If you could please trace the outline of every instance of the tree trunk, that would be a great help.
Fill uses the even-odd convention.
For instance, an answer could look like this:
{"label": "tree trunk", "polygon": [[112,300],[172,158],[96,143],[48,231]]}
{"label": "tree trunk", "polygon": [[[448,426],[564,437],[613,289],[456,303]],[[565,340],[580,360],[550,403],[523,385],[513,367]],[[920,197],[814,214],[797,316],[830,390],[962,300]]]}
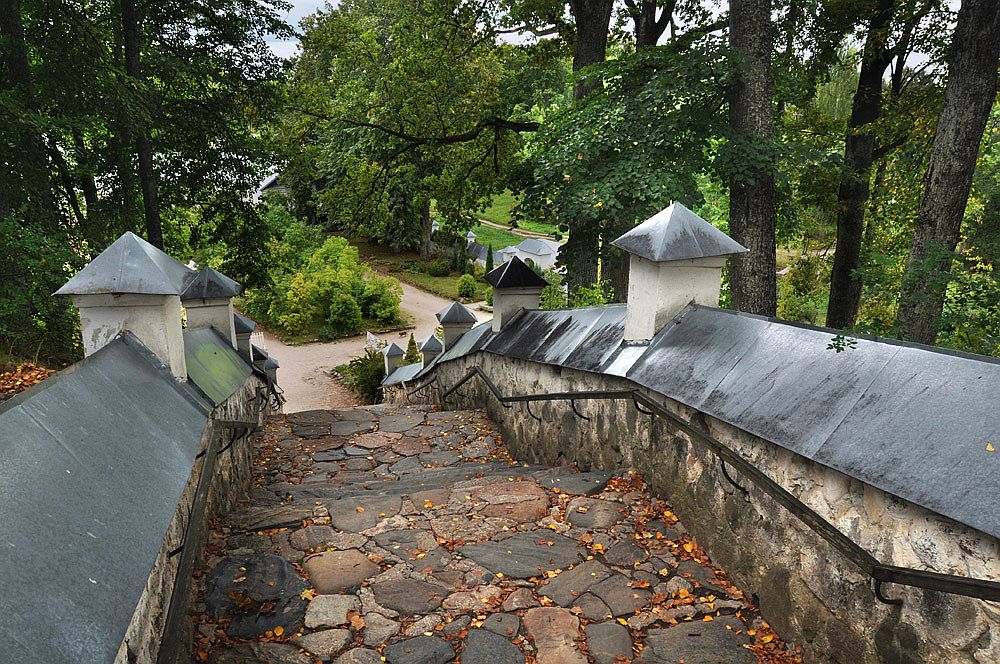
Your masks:
{"label": "tree trunk", "polygon": [[[86,213],[88,217],[96,211],[98,203],[98,193],[95,179],[92,171],[88,170],[81,177],[81,188],[83,193],[86,209]],[[86,147],[82,136],[79,131],[74,131],[73,134],[77,157],[77,163],[80,164],[86,163],[83,157],[86,152]]]}
{"label": "tree trunk", "polygon": [[[575,21],[575,39],[573,61],[573,71],[578,72],[585,67],[604,61],[606,57],[610,19],[615,0],[570,0],[569,5]],[[599,86],[596,82],[577,82],[574,88],[574,99],[582,99]]]}
{"label": "tree trunk", "polygon": [[901,338],[933,345],[940,330],[943,303],[972,181],[982,136],[997,92],[997,69],[1000,58],[1000,4],[993,0],[963,0],[952,41],[944,103],[939,116],[910,255],[905,271],[897,321]]}
{"label": "tree trunk", "polygon": [[[144,215],[148,241],[158,248],[163,249],[162,226],[159,207],[157,185],[154,169],[152,144],[145,118],[139,117],[134,132],[136,152],[138,159],[138,170],[143,200]],[[120,5],[122,17],[126,73],[132,78],[134,87],[138,90],[142,90],[142,80],[140,62],[140,29],[135,0],[121,0]]]}
{"label": "tree trunk", "polygon": [[[734,309],[772,317],[776,312],[775,182],[773,168],[769,165],[749,176],[730,177],[730,231],[735,239],[749,249],[749,253],[733,256],[730,273]],[[730,123],[736,140],[770,153],[773,139],[773,118],[771,69],[772,29],[770,17],[771,0],[731,0],[730,5],[730,43],[736,62],[737,70],[731,93]]]}
{"label": "tree trunk", "polygon": [[656,46],[660,38],[669,24],[676,4],[676,0],[667,0],[664,4],[660,17],[657,19],[657,0],[641,0],[637,7],[633,2],[626,2],[634,22],[634,33],[637,50],[644,47]]}
{"label": "tree trunk", "polygon": [[422,202],[420,210],[422,234],[422,240],[420,248],[420,258],[423,260],[430,260],[432,256],[433,243],[432,242],[432,230],[431,209],[430,198]]}
{"label": "tree trunk", "polygon": [[[58,227],[59,218],[49,174],[49,166],[42,137],[27,122],[23,122],[17,128],[17,143],[20,147],[20,154],[15,167],[20,169],[20,179],[23,185],[31,214],[49,229]],[[19,0],[0,0],[0,44],[4,46],[2,54],[6,78],[4,88],[16,91],[26,111],[37,111],[34,95],[32,77],[21,16]],[[7,186],[12,193],[13,183],[8,181]]]}
{"label": "tree trunk", "polygon": [[826,325],[835,328],[848,328],[854,325],[861,300],[862,280],[859,272],[865,212],[870,192],[871,169],[874,159],[875,137],[873,124],[881,114],[882,77],[892,57],[887,52],[886,37],[893,13],[894,0],[879,0],[869,26],[863,51],[860,75],[845,139],[844,167],[841,174],[837,207],[837,241],[831,277],[831,286]]}

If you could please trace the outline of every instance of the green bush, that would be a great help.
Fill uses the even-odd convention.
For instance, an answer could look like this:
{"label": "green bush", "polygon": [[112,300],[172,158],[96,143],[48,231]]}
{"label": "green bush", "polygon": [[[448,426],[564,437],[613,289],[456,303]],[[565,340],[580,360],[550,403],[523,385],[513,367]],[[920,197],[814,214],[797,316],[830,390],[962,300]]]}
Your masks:
{"label": "green bush", "polygon": [[414,364],[422,361],[422,356],[412,333],[411,332],[403,360],[404,364]]}
{"label": "green bush", "polygon": [[327,333],[332,336],[345,336],[358,333],[362,327],[362,311],[356,300],[347,293],[339,292],[334,294],[330,302],[326,320],[327,326]]}
{"label": "green bush", "polygon": [[381,383],[385,376],[383,355],[374,349],[366,349],[365,354],[350,361],[344,373],[344,382],[351,388],[360,394],[367,403],[379,403],[381,399]]}
{"label": "green bush", "polygon": [[571,290],[568,299],[570,307],[574,308],[583,307],[592,307],[603,306],[610,302],[613,298],[613,290],[609,281],[601,281],[588,286],[580,286]]}
{"label": "green bush", "polygon": [[386,277],[370,273],[365,281],[360,298],[360,304],[363,314],[384,323],[394,322],[400,320],[400,304],[403,292],[399,281],[391,277]]}
{"label": "green bush", "polygon": [[457,287],[457,294],[460,299],[473,299],[476,295],[476,280],[472,275],[466,274],[458,278]]}
{"label": "green bush", "polygon": [[493,288],[489,286],[486,287],[485,301],[488,306],[493,306]]}
{"label": "green bush", "polygon": [[424,267],[424,271],[430,276],[441,277],[447,276],[450,274],[452,267],[452,262],[445,258],[439,258],[427,262]]}

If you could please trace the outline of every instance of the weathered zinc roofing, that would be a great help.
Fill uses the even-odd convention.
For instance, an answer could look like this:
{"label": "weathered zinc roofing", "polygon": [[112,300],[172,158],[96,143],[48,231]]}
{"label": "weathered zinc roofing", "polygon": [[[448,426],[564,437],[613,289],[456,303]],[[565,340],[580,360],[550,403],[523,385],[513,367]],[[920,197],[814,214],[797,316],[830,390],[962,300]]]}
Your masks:
{"label": "weathered zinc roofing", "polygon": [[393,342],[383,349],[383,354],[388,357],[394,357],[406,355],[403,349],[395,343]]}
{"label": "weathered zinc roofing", "polygon": [[484,279],[495,288],[543,288],[548,285],[546,281],[518,258],[514,256],[513,258],[485,275]]}
{"label": "weathered zinc roofing", "polygon": [[698,305],[688,306],[646,346],[622,345],[624,305],[603,308],[521,312],[494,335],[489,321],[469,331],[417,377],[424,377],[436,365],[481,351],[532,361],[622,377],[889,493],[1000,538],[1000,512],[983,508],[983,497],[1000,495],[1000,457],[986,449],[1000,441],[1000,360],[882,339],[858,337],[855,345],[839,353],[827,348],[838,332]]}
{"label": "weathered zinc roofing", "polygon": [[477,319],[475,315],[459,302],[454,302],[436,314],[438,321],[443,324],[477,323]]}
{"label": "weathered zinc roofing", "polygon": [[203,267],[188,284],[181,296],[181,300],[231,298],[240,295],[243,291],[243,286],[234,280],[210,267]]}
{"label": "weathered zinc roofing", "polygon": [[543,240],[535,238],[527,238],[517,245],[517,250],[540,256],[552,255],[558,249],[558,244],[553,242],[547,242]]}
{"label": "weathered zinc roofing", "polygon": [[199,449],[210,405],[185,383],[180,383],[139,343],[126,334],[93,355],[0,405],[0,567],[0,661],[10,664],[45,662],[113,662],[178,504]]}
{"label": "weathered zinc roofing", "polygon": [[383,380],[383,385],[388,385],[408,382],[418,375],[423,367],[421,363],[412,363],[414,364],[405,365],[398,367]]}
{"label": "weathered zinc roofing", "polygon": [[746,248],[680,203],[676,202],[613,241],[612,245],[632,254],[657,262],[727,255],[746,252]]}
{"label": "weathered zinc roofing", "polygon": [[627,375],[631,380],[795,452],[904,499],[995,536],[1000,536],[1000,511],[983,507],[983,496],[1000,496],[1000,460],[985,449],[1000,433],[1000,360],[878,339],[858,338],[856,346],[839,353],[826,348],[837,332],[722,310],[693,306],[660,333]]}
{"label": "weathered zinc roofing", "polygon": [[249,334],[253,332],[257,324],[252,319],[237,312],[234,312],[234,325],[236,334]]}
{"label": "weathered zinc roofing", "polygon": [[432,335],[422,341],[419,347],[420,351],[434,351],[441,352],[444,348],[442,341],[436,335]]}
{"label": "weathered zinc roofing", "polygon": [[126,232],[54,293],[57,295],[110,294],[143,294],[180,295],[196,273],[141,238],[130,232]]}
{"label": "weathered zinc roofing", "polygon": [[224,337],[213,328],[207,327],[184,331],[184,346],[188,377],[212,402],[215,407],[224,402],[244,383],[253,369]]}

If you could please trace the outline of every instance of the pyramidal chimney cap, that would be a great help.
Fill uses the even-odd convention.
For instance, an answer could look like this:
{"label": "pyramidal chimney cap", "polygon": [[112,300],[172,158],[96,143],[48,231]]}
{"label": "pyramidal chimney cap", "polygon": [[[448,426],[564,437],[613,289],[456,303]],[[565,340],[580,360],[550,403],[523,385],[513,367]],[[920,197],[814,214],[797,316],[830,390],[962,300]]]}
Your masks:
{"label": "pyramidal chimney cap", "polygon": [[723,256],[747,252],[746,248],[680,203],[674,203],[613,241],[612,245],[632,254],[656,262]]}
{"label": "pyramidal chimney cap", "polygon": [[442,324],[453,324],[474,323],[478,320],[475,315],[459,302],[454,302],[436,314],[438,321]]}
{"label": "pyramidal chimney cap", "polygon": [[231,298],[242,294],[243,290],[242,285],[225,275],[210,267],[205,267],[196,274],[181,294],[181,300],[208,299],[214,299]]}
{"label": "pyramidal chimney cap", "polygon": [[548,286],[548,282],[529,267],[519,258],[515,256],[505,263],[485,275],[484,279],[496,289],[513,288],[543,288]]}
{"label": "pyramidal chimney cap", "polygon": [[58,295],[133,294],[166,295],[180,295],[197,273],[131,232],[126,232],[54,293]]}

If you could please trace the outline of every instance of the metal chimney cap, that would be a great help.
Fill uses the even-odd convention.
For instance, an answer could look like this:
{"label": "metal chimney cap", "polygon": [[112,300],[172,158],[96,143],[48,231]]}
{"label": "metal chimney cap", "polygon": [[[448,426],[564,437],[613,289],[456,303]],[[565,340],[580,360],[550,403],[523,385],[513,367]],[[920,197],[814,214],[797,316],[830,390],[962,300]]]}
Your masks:
{"label": "metal chimney cap", "polygon": [[54,293],[58,295],[127,294],[180,295],[198,274],[131,232],[126,232]]}
{"label": "metal chimney cap", "polygon": [[612,245],[632,254],[656,262],[661,262],[729,255],[747,252],[746,248],[680,203],[676,202],[613,241]]}

